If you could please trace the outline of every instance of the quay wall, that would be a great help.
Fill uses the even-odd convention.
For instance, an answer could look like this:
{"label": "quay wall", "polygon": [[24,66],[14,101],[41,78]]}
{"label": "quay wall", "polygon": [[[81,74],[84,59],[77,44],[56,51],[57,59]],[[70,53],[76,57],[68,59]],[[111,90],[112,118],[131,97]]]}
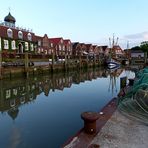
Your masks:
{"label": "quay wall", "polygon": [[89,63],[85,63],[81,64],[83,63],[79,64],[81,63],[67,64],[63,63],[57,64],[53,64],[37,66],[23,66],[13,67],[15,66],[7,67],[2,67],[1,70],[1,79],[12,79],[18,77],[25,77],[41,75],[46,74],[50,74],[59,72],[64,71],[66,72],[67,71],[77,70],[85,68],[98,67],[103,66],[104,64],[92,62],[87,62]]}

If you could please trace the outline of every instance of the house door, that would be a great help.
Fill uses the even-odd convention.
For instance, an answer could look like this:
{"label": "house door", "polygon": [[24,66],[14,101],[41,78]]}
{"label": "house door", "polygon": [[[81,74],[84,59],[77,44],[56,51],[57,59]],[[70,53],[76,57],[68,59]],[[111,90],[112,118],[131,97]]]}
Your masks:
{"label": "house door", "polygon": [[23,47],[22,43],[19,43],[18,48],[18,53],[21,53],[19,54],[23,53],[24,49],[23,51]]}

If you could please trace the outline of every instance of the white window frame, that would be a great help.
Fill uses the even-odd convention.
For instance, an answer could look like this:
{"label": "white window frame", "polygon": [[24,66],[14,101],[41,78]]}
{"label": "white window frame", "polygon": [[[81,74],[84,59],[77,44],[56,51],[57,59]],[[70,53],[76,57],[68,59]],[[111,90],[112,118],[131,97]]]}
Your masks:
{"label": "white window frame", "polygon": [[25,51],[28,51],[29,50],[28,46],[28,42],[25,42]]}
{"label": "white window frame", "polygon": [[6,99],[9,99],[11,96],[11,89],[7,90],[6,91]]}
{"label": "white window frame", "polygon": [[17,89],[13,89],[13,95],[17,96],[18,92]]}
{"label": "white window frame", "polygon": [[30,45],[30,51],[34,51],[34,47],[32,43]]}
{"label": "white window frame", "polygon": [[10,28],[8,29],[7,30],[7,34],[9,38],[12,38],[13,36],[13,32]]}
{"label": "white window frame", "polygon": [[32,36],[31,33],[29,33],[28,32],[27,37],[30,42],[32,40]]}
{"label": "white window frame", "polygon": [[19,39],[23,39],[23,35],[22,31],[18,31],[18,37]]}
{"label": "white window frame", "polygon": [[8,40],[4,40],[4,49],[9,49],[9,44]]}
{"label": "white window frame", "polygon": [[16,47],[15,41],[14,39],[11,43],[11,47],[13,50],[17,48]]}
{"label": "white window frame", "polygon": [[38,46],[41,46],[41,40],[38,40]]}

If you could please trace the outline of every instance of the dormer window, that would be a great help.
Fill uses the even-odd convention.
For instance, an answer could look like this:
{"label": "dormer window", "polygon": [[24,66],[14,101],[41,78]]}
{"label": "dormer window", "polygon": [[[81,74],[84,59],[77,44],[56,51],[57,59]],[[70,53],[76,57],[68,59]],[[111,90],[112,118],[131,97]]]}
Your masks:
{"label": "dormer window", "polygon": [[30,42],[32,40],[32,36],[31,33],[28,33],[27,37]]}
{"label": "dormer window", "polygon": [[41,46],[41,41],[39,39],[38,44],[38,46]]}
{"label": "dormer window", "polygon": [[23,39],[23,35],[22,31],[19,31],[18,33],[18,37],[19,39]]}
{"label": "dormer window", "polygon": [[11,28],[7,29],[7,34],[9,38],[12,38],[13,37],[13,33],[11,29],[9,29]]}

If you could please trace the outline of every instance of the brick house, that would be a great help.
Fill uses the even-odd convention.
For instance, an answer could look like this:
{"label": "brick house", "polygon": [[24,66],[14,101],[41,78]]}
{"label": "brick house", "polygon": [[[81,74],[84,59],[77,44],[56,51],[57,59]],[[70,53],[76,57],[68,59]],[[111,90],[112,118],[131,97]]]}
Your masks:
{"label": "brick house", "polygon": [[93,51],[95,55],[99,55],[100,48],[96,45],[93,45]]}
{"label": "brick house", "polygon": [[81,43],[77,42],[73,42],[75,43],[72,43],[72,55],[75,56],[82,55],[82,47]]}
{"label": "brick house", "polygon": [[54,52],[56,56],[64,56],[65,54],[65,48],[64,41],[62,37],[58,38],[49,38],[49,42],[52,48],[53,47],[54,48]]}
{"label": "brick house", "polygon": [[52,49],[51,45],[49,41],[49,39],[46,33],[43,37],[39,36],[36,36],[36,40],[37,44],[36,53],[41,54],[51,55],[52,53]]}
{"label": "brick house", "polygon": [[92,44],[85,44],[86,46],[86,52],[89,54],[94,54],[94,49]]}
{"label": "brick house", "polygon": [[70,40],[71,39],[64,39],[64,44],[65,48],[64,46],[65,52],[64,54],[71,56],[72,54],[72,44]]}
{"label": "brick house", "polygon": [[33,53],[35,50],[36,42],[35,38],[35,34],[30,30],[25,29],[17,27],[15,25],[16,20],[15,19],[11,14],[10,12],[4,19],[4,23],[3,21],[0,25],[0,50],[2,50],[2,53],[16,53],[21,54],[25,52],[28,52]]}
{"label": "brick house", "polygon": [[114,45],[112,49],[113,51],[114,56],[117,58],[121,58],[125,56],[125,54],[121,47],[118,45]]}

